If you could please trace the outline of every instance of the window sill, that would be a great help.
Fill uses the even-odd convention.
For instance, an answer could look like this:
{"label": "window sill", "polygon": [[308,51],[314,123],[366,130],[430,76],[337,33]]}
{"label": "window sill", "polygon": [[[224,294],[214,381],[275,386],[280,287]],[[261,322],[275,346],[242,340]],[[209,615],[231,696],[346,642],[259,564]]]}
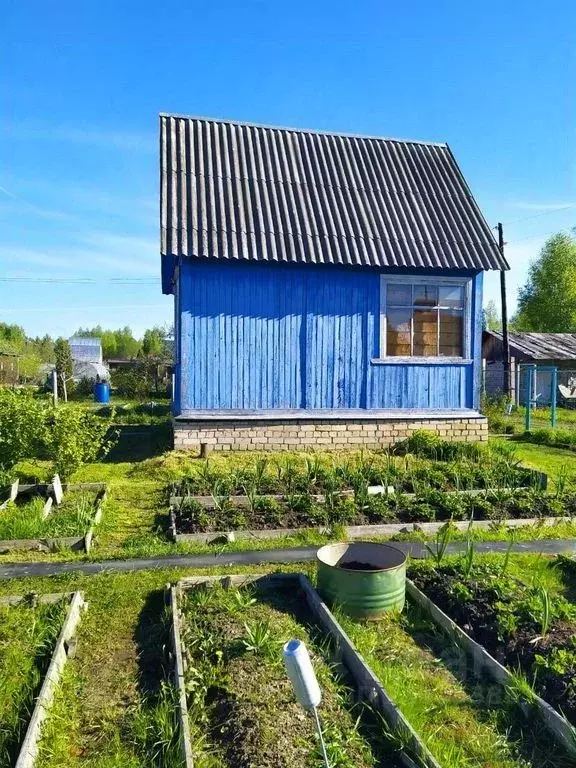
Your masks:
{"label": "window sill", "polygon": [[474,361],[471,359],[459,358],[439,357],[388,357],[384,358],[373,358],[370,362],[374,365],[450,365],[471,365]]}

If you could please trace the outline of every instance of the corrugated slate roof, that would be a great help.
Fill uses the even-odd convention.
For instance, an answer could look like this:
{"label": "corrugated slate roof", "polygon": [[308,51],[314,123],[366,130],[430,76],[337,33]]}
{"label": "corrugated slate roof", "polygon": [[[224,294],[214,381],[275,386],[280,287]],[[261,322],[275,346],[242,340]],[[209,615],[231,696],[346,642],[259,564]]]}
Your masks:
{"label": "corrugated slate roof", "polygon": [[447,145],[298,130],[161,114],[161,250],[163,255],[226,259],[381,267],[499,269],[508,267]]}
{"label": "corrugated slate roof", "polygon": [[[525,332],[509,332],[508,336],[511,353],[517,352],[535,360],[558,360],[562,359],[571,360],[576,359],[576,334],[570,333],[547,333]],[[494,331],[485,331],[486,336],[491,335],[502,343],[502,333]]]}

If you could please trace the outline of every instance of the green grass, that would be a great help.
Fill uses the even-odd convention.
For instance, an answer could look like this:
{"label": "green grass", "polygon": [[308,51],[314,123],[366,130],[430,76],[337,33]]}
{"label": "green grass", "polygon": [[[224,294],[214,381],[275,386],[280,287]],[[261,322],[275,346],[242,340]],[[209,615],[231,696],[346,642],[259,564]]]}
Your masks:
{"label": "green grass", "polygon": [[0,606],[0,765],[7,766],[15,763],[18,751],[32,712],[35,698],[40,688],[53,651],[54,645],[64,620],[68,602],[64,599],[56,603],[32,605]]}
{"label": "green grass", "polygon": [[[164,589],[166,584],[183,576],[184,570],[163,570],[123,574],[100,574],[93,577],[71,574],[59,577],[5,581],[0,582],[0,594],[13,594],[31,591],[44,592],[82,590],[89,606],[78,629],[78,644],[76,656],[68,661],[51,711],[43,731],[38,768],[181,768],[179,753],[175,748],[174,695],[167,682],[170,665],[167,659],[167,629],[169,618],[165,610]],[[208,768],[200,762],[199,768]]]}
{"label": "green grass", "polygon": [[0,515],[0,540],[27,539],[33,539],[51,537],[82,536],[87,532],[95,512],[94,505],[95,498],[93,494],[74,492],[67,492],[61,505],[53,504],[49,515],[43,519],[42,514],[46,498],[36,497],[24,503],[9,503],[7,507]]}
{"label": "green grass", "polygon": [[[494,416],[498,422],[513,425],[517,433],[523,431],[525,426],[525,407],[521,406],[513,409],[509,415],[506,411],[504,407],[495,407],[493,406],[488,408],[488,417]],[[563,407],[558,407],[556,415],[556,428],[569,429],[576,429],[576,409],[571,409]],[[551,428],[551,412],[549,407],[533,409],[531,416],[531,429],[542,429]]]}
{"label": "green grass", "polygon": [[[183,554],[199,554],[321,545],[342,538],[342,531],[335,527],[332,537],[311,531],[302,531],[295,535],[275,540],[244,540],[227,544],[206,545],[200,544],[173,544],[168,537],[168,507],[165,490],[169,484],[187,476],[201,465],[200,460],[182,452],[169,452],[138,461],[108,461],[85,465],[72,478],[72,482],[105,482],[109,488],[102,521],[97,531],[94,545],[89,556],[82,553],[65,550],[48,554],[39,552],[15,552],[0,556],[0,562],[18,562],[34,560],[98,560]],[[526,444],[515,445],[517,456],[529,466],[549,472],[552,479],[567,466],[569,472],[576,471],[576,455],[561,450]],[[576,538],[576,521],[544,526],[539,524],[518,529],[515,536],[518,541],[539,540],[549,538]],[[44,482],[50,479],[50,464],[41,462],[22,462],[15,468],[20,479]],[[210,462],[215,468],[229,469],[240,468],[253,463],[259,456],[242,453],[211,457]],[[495,523],[487,530],[473,532],[476,541],[507,540],[510,534],[505,526]],[[395,540],[429,540],[433,538],[416,531],[393,536]],[[298,457],[301,462],[307,454],[288,453],[283,457],[286,461]],[[453,541],[465,540],[466,533],[454,533]],[[332,461],[332,454],[324,454],[324,459]],[[384,536],[373,540],[385,540]]]}
{"label": "green grass", "polygon": [[[163,569],[154,571],[120,574],[103,573],[93,576],[71,573],[53,577],[0,581],[0,595],[82,590],[89,605],[78,630],[77,656],[67,662],[55,703],[44,730],[39,768],[176,768],[154,757],[152,746],[156,743],[163,749],[173,735],[170,719],[170,692],[166,692],[166,618],[163,593],[165,585],[193,572],[189,569]],[[509,567],[513,573],[525,574],[531,570],[556,573],[550,558],[512,554]],[[437,675],[444,665],[436,648],[417,642],[400,626],[412,649],[417,646],[432,675]],[[481,715],[483,710],[461,694],[464,710],[469,708],[487,734],[500,733],[500,725],[488,719],[484,724]],[[197,574],[262,573],[275,571],[273,566],[201,569]],[[294,564],[281,567],[284,572],[304,571],[314,579],[314,564]],[[407,655],[405,678],[409,683],[415,666]],[[433,708],[427,712],[429,721],[445,727]],[[387,634],[379,633],[375,641],[386,647]],[[453,684],[462,692],[464,686],[454,675]],[[394,649],[396,634],[391,634],[390,646]],[[459,698],[453,694],[450,704],[455,705]],[[202,732],[194,734],[199,746]],[[569,589],[568,579],[563,588],[558,580],[558,588]],[[421,696],[427,697],[424,685],[420,690]],[[200,768],[209,767],[199,762]]]}
{"label": "green grass", "polygon": [[[517,457],[525,466],[545,472],[549,475],[553,487],[556,476],[563,474],[576,475],[576,453],[569,451],[563,449],[521,442],[514,442],[514,449]],[[505,442],[502,440],[494,437],[490,442]]]}

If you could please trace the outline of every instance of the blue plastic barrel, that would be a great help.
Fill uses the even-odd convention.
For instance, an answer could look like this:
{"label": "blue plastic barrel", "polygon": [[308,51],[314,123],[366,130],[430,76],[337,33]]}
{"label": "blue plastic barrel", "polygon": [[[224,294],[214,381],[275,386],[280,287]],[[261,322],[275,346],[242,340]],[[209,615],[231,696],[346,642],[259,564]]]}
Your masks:
{"label": "blue plastic barrel", "polygon": [[106,404],[110,402],[110,386],[108,382],[96,382],[94,386],[94,399],[96,403]]}

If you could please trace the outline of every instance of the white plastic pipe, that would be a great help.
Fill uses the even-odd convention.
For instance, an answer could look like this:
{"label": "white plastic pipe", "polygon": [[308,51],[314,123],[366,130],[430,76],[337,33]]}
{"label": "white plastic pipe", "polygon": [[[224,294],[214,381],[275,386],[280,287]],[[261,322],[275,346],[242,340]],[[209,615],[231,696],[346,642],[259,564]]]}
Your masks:
{"label": "white plastic pipe", "polygon": [[290,641],[284,645],[283,656],[286,669],[288,676],[291,681],[298,701],[303,708],[313,712],[326,768],[330,767],[317,708],[321,700],[321,693],[308,652],[304,643],[296,639]]}
{"label": "white plastic pipe", "polygon": [[297,700],[305,710],[313,710],[318,706],[321,700],[321,693],[307,649],[304,643],[299,640],[291,640],[284,645],[283,654],[287,674],[292,683]]}

